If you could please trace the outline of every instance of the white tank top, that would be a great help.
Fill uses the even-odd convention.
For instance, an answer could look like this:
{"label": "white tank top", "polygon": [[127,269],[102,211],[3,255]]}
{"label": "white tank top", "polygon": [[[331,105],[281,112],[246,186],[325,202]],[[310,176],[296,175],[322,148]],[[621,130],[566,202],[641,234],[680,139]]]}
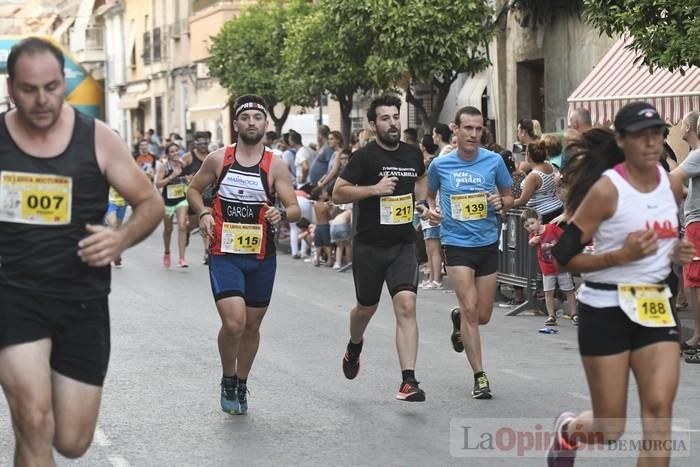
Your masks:
{"label": "white tank top", "polygon": [[[639,192],[619,173],[614,169],[608,169],[602,174],[611,180],[618,193],[617,207],[612,217],[602,222],[593,238],[595,254],[601,254],[619,249],[623,246],[625,238],[632,232],[654,229],[659,237],[656,254],[621,266],[617,266],[593,272],[582,274],[583,280],[609,284],[628,283],[661,283],[670,274],[671,264],[669,256],[678,238],[678,207],[667,175],[660,165],[656,165],[660,175],[660,180],[656,188],[648,193]],[[578,297],[581,302],[593,307],[607,307],[618,306],[617,291],[594,289],[583,285],[579,291]]]}

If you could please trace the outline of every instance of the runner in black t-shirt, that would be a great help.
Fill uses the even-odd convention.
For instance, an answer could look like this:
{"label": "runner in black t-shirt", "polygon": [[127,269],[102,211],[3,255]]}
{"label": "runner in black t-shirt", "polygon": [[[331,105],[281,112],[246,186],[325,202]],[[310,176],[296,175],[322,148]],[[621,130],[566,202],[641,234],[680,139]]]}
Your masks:
{"label": "runner in black t-shirt", "polygon": [[418,331],[416,319],[416,299],[418,268],[415,251],[415,234],[412,222],[415,203],[414,192],[418,193],[417,198],[424,201],[426,192],[425,169],[419,149],[400,142],[401,131],[399,111],[401,103],[397,97],[385,95],[373,99],[367,114],[371,128],[377,132],[376,141],[355,152],[337,181],[333,193],[333,201],[338,204],[357,202],[357,229],[353,243],[353,271],[357,302],[350,315],[350,339],[343,361],[343,372],[348,379],[354,379],[359,370],[359,356],[362,349],[364,332],[378,305],[384,281],[392,297],[397,323],[397,344],[402,374],[402,383],[396,398],[405,401],[425,401],[425,394],[418,386],[414,373],[418,344]]}

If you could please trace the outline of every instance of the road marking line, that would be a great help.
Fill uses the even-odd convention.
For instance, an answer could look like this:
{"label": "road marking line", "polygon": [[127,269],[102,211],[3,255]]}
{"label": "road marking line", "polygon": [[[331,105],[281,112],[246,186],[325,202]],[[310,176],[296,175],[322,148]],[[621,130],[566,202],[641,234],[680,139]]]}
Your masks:
{"label": "road marking line", "polygon": [[576,392],[569,392],[568,394],[573,397],[578,399],[583,400],[587,402],[590,402],[590,397],[584,394]]}
{"label": "road marking line", "polygon": [[505,373],[506,373],[519,378],[528,380],[532,380],[537,379],[533,376],[529,375],[510,369],[501,369],[498,371]]}
{"label": "road marking line", "polygon": [[127,461],[127,460],[122,457],[118,456],[109,456],[108,459],[110,463],[113,467],[130,467],[130,465]]}
{"label": "road marking line", "polygon": [[700,433],[700,429],[691,429],[687,428],[679,427],[675,425],[672,425],[672,431],[681,432],[696,433]]}
{"label": "road marking line", "polygon": [[111,442],[104,432],[98,426],[95,430],[94,436],[94,440],[96,444],[102,447],[106,447],[111,446]]}

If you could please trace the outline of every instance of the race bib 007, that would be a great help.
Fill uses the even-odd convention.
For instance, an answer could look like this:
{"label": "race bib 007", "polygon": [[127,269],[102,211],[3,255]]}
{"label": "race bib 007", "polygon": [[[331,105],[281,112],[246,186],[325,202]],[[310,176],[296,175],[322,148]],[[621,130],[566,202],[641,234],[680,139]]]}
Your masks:
{"label": "race bib 007", "polygon": [[71,223],[72,189],[72,178],[64,176],[19,172],[3,171],[0,176],[0,221],[18,223],[41,225],[65,225]]}

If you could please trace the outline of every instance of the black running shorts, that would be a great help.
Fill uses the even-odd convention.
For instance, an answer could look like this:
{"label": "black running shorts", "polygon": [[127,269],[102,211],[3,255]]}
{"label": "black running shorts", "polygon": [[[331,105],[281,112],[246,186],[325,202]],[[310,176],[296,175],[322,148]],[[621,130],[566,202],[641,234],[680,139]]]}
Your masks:
{"label": "black running shorts", "polygon": [[659,342],[680,342],[680,335],[677,327],[667,327],[653,328],[640,325],[631,321],[620,307],[597,308],[578,302],[579,323],[578,330],[579,351],[582,356],[602,356],[613,355],[627,351],[634,351],[645,346]]}
{"label": "black running shorts", "polygon": [[85,301],[62,300],[43,296],[12,287],[0,286],[0,349],[8,346],[32,342],[47,338],[51,338],[52,344],[50,363],[52,369],[62,375],[90,385],[102,386],[107,370],[110,352],[110,329],[107,297]]}
{"label": "black running shorts", "polygon": [[446,267],[457,266],[466,266],[475,271],[475,277],[486,276],[497,272],[498,266],[498,243],[482,247],[462,247],[446,245],[443,248]]}
{"label": "black running shorts", "polygon": [[383,285],[386,281],[387,289],[392,297],[401,291],[407,290],[416,293],[418,281],[418,267],[415,244],[411,243],[403,243],[388,247],[377,247],[368,245],[355,240],[353,244],[352,257],[352,264],[357,303],[364,306],[372,306],[379,302]]}

